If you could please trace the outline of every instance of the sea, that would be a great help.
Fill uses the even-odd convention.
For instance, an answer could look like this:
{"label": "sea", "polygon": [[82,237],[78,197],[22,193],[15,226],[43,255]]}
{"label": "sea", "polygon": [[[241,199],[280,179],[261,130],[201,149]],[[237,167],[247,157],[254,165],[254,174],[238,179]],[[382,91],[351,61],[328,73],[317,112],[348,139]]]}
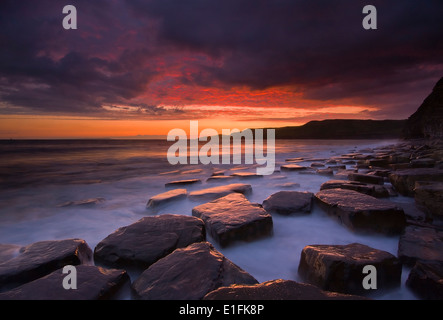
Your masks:
{"label": "sea", "polygon": [[[328,176],[295,172],[280,172],[280,167],[289,158],[299,158],[297,164],[309,166],[312,161],[339,157],[344,154],[359,152],[365,154],[374,149],[396,144],[398,140],[275,140],[276,171],[271,175],[251,179],[237,178],[228,181],[206,182],[214,171],[224,171],[225,176],[237,172],[256,172],[257,164],[170,164],[167,159],[167,152],[172,143],[165,140],[4,140],[0,142],[0,243],[27,245],[37,241],[76,238],[84,239],[92,249],[103,239],[118,228],[129,225],[146,216],[165,214],[191,215],[192,208],[206,201],[192,201],[187,199],[170,203],[153,213],[145,207],[151,197],[166,191],[165,184],[171,181],[198,178],[202,183],[185,187],[190,191],[232,183],[250,183],[254,191],[246,197],[252,202],[261,203],[273,193],[283,190],[318,192],[321,184],[333,178]],[[364,235],[353,232],[330,217],[315,204],[311,213],[299,216],[287,216],[273,215],[274,231],[273,236],[250,242],[239,242],[222,249],[209,235],[207,239],[230,260],[253,276],[260,282],[277,279],[285,279],[303,282],[297,272],[301,251],[306,245],[321,244],[348,244],[357,242],[397,255],[399,236]],[[374,293],[374,299],[400,300],[416,298],[405,285],[410,268],[403,267],[402,286],[383,293]],[[411,198],[397,196],[389,199],[403,205],[414,202]]]}

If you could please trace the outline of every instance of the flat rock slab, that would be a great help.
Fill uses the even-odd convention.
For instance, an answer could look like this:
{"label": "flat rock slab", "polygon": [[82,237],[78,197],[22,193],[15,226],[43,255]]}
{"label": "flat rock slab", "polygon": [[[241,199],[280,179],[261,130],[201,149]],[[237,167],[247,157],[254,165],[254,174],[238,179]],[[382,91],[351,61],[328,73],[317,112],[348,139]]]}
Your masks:
{"label": "flat rock slab", "polygon": [[201,218],[205,223],[207,229],[211,236],[223,247],[228,245],[236,241],[251,241],[263,237],[271,235],[273,231],[273,225],[272,216],[268,213],[259,205],[250,203],[244,195],[238,193],[234,193],[212,201],[192,208],[192,215]]}
{"label": "flat rock slab", "polygon": [[313,199],[313,193],[308,192],[288,191],[280,191],[273,194],[263,201],[263,208],[270,213],[276,213],[284,215],[299,214],[303,214],[310,213],[312,205]]}
{"label": "flat rock slab", "polygon": [[130,225],[118,229],[97,244],[94,251],[94,258],[97,263],[108,266],[122,268],[129,267],[133,267],[145,269],[159,259],[174,251],[177,248],[185,247],[195,242],[205,241],[206,232],[203,221],[195,217],[180,215],[174,215],[166,214],[164,215],[145,217]]}
{"label": "flat rock slab", "polygon": [[229,194],[234,193],[248,194],[252,192],[252,188],[250,184],[236,183],[232,184],[214,187],[191,192],[188,196],[189,199],[198,201],[199,200],[211,200],[225,196]]}
{"label": "flat rock slab", "polygon": [[174,189],[154,196],[150,198],[148,202],[146,207],[149,209],[155,209],[168,203],[172,201],[174,201],[184,199],[187,197],[187,190],[185,189]]}
{"label": "flat rock slab", "polygon": [[77,278],[77,289],[64,289],[63,284],[63,279],[69,275],[62,272],[63,268],[57,270],[43,277],[0,294],[0,300],[92,300],[111,299],[119,293],[125,286],[129,289],[130,280],[125,270],[105,269],[94,266],[80,265],[75,267]]}
{"label": "flat rock slab", "polygon": [[443,182],[423,182],[419,181],[415,183],[414,191],[416,203],[426,212],[431,219],[439,221],[443,221]]}
{"label": "flat rock slab", "polygon": [[350,294],[365,294],[370,293],[362,286],[363,280],[368,274],[363,273],[363,267],[370,264],[376,268],[377,284],[377,290],[380,290],[393,287],[400,286],[402,266],[399,260],[393,255],[385,251],[375,249],[359,243],[354,243],[347,245],[310,245],[305,247],[302,251],[298,271],[303,278],[310,283],[319,287],[324,290],[332,291]]}
{"label": "flat rock slab", "polygon": [[317,169],[316,172],[317,174],[322,175],[326,175],[326,176],[330,175],[330,176],[334,175],[334,172],[332,168],[327,168],[323,169]]}
{"label": "flat rock slab", "polygon": [[404,264],[413,265],[418,260],[431,260],[443,262],[443,231],[430,227],[424,227],[412,225],[406,227],[399,240],[398,251],[398,257]]}
{"label": "flat rock slab", "polygon": [[172,181],[168,183],[165,184],[165,187],[171,187],[182,186],[187,185],[198,184],[202,183],[200,179],[188,179],[184,180],[180,180]]}
{"label": "flat rock slab", "polygon": [[378,198],[389,197],[390,195],[388,189],[381,185],[373,184],[369,184],[356,181],[338,180],[330,180],[320,185],[320,190],[337,189],[335,188],[343,189],[352,190],[368,195]]}
{"label": "flat rock slab", "polygon": [[93,198],[89,199],[74,201],[69,201],[56,206],[58,207],[63,207],[82,206],[93,206],[104,202],[106,200],[103,198]]}
{"label": "flat rock slab", "polygon": [[236,172],[232,174],[229,176],[240,178],[261,178],[264,176],[259,174],[251,172]]}
{"label": "flat rock slab", "polygon": [[398,234],[402,232],[406,223],[405,215],[403,209],[394,203],[387,201],[378,199],[352,190],[338,189],[329,189],[318,192],[315,196],[320,206],[330,215],[336,217],[339,221],[352,230],[360,232],[375,232],[385,234]]}
{"label": "flat rock slab", "polygon": [[384,178],[376,175],[365,174],[357,173],[351,173],[348,175],[348,179],[351,181],[355,181],[372,184],[376,184],[383,185],[384,183]]}
{"label": "flat rock slab", "polygon": [[317,287],[309,284],[300,283],[290,280],[277,279],[254,285],[232,285],[228,287],[221,287],[207,294],[202,300],[364,300],[368,298],[359,296],[321,290]]}
{"label": "flat rock slab", "polygon": [[415,168],[411,169],[397,170],[389,175],[389,179],[391,183],[400,194],[408,196],[414,196],[414,190],[416,181],[436,181],[443,182],[443,169],[431,168]]}
{"label": "flat rock slab", "polygon": [[217,182],[227,180],[231,180],[235,178],[236,177],[230,176],[218,175],[214,175],[210,177],[205,181],[208,182]]}
{"label": "flat rock slab", "polygon": [[0,264],[0,292],[11,289],[18,286],[44,276],[66,265],[92,264],[92,251],[85,241],[80,239],[66,239],[64,240],[54,240],[37,242],[21,248],[19,255]]}
{"label": "flat rock slab", "polygon": [[431,261],[417,261],[412,269],[409,274],[406,284],[410,289],[422,299],[433,300],[443,300],[443,262]]}
{"label": "flat rock slab", "polygon": [[298,171],[307,170],[307,167],[302,166],[295,164],[285,164],[287,165],[283,165],[280,167],[281,171]]}
{"label": "flat rock slab", "polygon": [[255,284],[259,282],[256,279],[236,265],[219,252],[208,242],[200,242],[175,251],[152,265],[147,269],[133,282],[132,287],[135,299],[152,300],[196,300],[201,299],[208,293],[222,286],[228,286],[232,284]]}

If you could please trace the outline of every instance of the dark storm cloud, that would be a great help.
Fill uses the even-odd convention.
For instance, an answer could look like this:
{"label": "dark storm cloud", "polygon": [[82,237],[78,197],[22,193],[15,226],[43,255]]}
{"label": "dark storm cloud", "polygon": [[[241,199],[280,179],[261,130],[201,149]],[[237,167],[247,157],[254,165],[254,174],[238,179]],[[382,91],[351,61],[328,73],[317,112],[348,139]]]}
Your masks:
{"label": "dark storm cloud", "polygon": [[[130,20],[125,15],[122,5],[116,2],[111,7],[109,1],[77,1],[73,3],[79,12],[78,30],[64,30],[61,23],[63,18],[62,9],[66,3],[59,1],[3,1],[0,5],[0,24],[2,48],[0,50],[0,95],[4,105],[4,112],[8,113],[8,106],[19,106],[29,108],[35,111],[42,111],[72,113],[87,112],[91,113],[100,112],[103,104],[125,103],[130,99],[138,96],[155,73],[153,69],[144,67],[149,54],[148,50],[130,42],[138,39],[128,36],[135,29]],[[15,108],[10,109],[15,112]]]}
{"label": "dark storm cloud", "polygon": [[352,82],[356,79],[376,79],[383,75],[390,76],[401,68],[412,67],[424,63],[429,64],[442,63],[443,49],[443,18],[443,2],[430,0],[424,1],[372,1],[378,10],[378,30],[369,31],[362,29],[362,9],[368,1],[342,0],[286,1],[227,0],[219,1],[195,0],[191,1],[158,0],[149,2],[137,1],[131,3],[137,10],[161,19],[160,34],[163,41],[181,48],[223,57],[223,67],[207,68],[208,76],[227,84],[242,84],[257,88],[290,83],[315,86],[333,82]]}
{"label": "dark storm cloud", "polygon": [[[61,29],[61,10],[66,1],[1,1],[0,6],[0,95],[4,112],[18,106],[41,111],[80,112],[101,112],[101,105],[136,104],[133,100],[145,93],[149,84],[168,73],[168,65],[161,68],[154,63],[154,59],[175,53],[175,64],[186,64],[179,79],[183,85],[229,88],[243,86],[256,90],[277,86],[290,86],[295,91],[303,93],[305,98],[323,101],[337,99],[355,99],[362,103],[384,105],[389,109],[379,112],[387,115],[394,114],[401,104],[406,103],[401,113],[410,115],[417,102],[411,103],[410,95],[423,99],[443,72],[443,18],[443,2],[438,0],[383,0],[370,1],[378,10],[378,30],[366,30],[362,29],[362,8],[369,2],[356,0],[315,0],[311,1],[279,0],[266,1],[256,0],[203,0],[70,1],[79,11],[79,29],[73,32]],[[183,59],[203,56],[207,58]]]}

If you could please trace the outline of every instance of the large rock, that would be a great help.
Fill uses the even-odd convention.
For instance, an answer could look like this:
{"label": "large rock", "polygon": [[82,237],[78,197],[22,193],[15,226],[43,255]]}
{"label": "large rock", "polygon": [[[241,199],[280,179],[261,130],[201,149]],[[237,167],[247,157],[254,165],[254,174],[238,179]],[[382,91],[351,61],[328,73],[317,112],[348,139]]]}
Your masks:
{"label": "large rock", "polygon": [[85,241],[80,239],[66,239],[64,240],[53,240],[36,242],[20,249],[20,254],[16,257],[0,263],[0,292],[11,289],[18,286],[44,276],[66,265],[92,264],[92,251]]}
{"label": "large rock", "polygon": [[430,227],[426,227],[411,225],[406,227],[404,232],[399,239],[398,254],[399,259],[405,264],[412,265],[418,260],[434,260],[443,262],[443,231]]}
{"label": "large rock", "polygon": [[406,221],[403,209],[391,202],[375,198],[352,190],[338,189],[329,189],[318,192],[315,196],[319,205],[330,215],[336,217],[339,221],[352,230],[363,232],[374,232],[386,234],[398,234],[403,231]]}
{"label": "large rock", "polygon": [[204,241],[206,233],[203,221],[195,217],[180,215],[173,215],[167,214],[158,216],[145,217],[130,225],[118,229],[113,233],[109,235],[96,246],[94,252],[94,258],[96,262],[107,266],[123,268],[130,266],[144,269],[161,258],[172,252],[177,248],[185,247],[195,242]]}
{"label": "large rock", "polygon": [[248,194],[252,192],[252,188],[250,184],[236,183],[232,184],[214,187],[191,192],[188,196],[189,199],[194,200],[211,200],[225,196],[229,194],[234,193]]}
{"label": "large rock", "polygon": [[330,180],[320,185],[320,190],[337,189],[335,188],[343,189],[352,190],[368,195],[378,198],[389,197],[390,194],[388,189],[381,185],[364,183],[356,181],[338,180]]}
{"label": "large rock", "polygon": [[436,220],[441,222],[443,219],[443,182],[423,182],[419,181],[421,182],[416,182],[414,191],[415,195],[415,200],[419,207],[421,207],[428,215],[431,219]]}
{"label": "large rock", "polygon": [[355,300],[368,299],[360,296],[344,294],[322,290],[315,286],[309,284],[301,283],[289,280],[277,279],[254,285],[232,285],[228,287],[221,287],[207,294],[202,300]]}
{"label": "large rock", "polygon": [[398,170],[389,175],[389,179],[391,183],[400,194],[407,196],[414,196],[415,183],[418,181],[436,181],[443,182],[443,170],[435,168],[414,168],[410,169]]}
{"label": "large rock", "polygon": [[364,183],[375,184],[383,185],[384,183],[384,178],[376,175],[365,174],[357,173],[351,173],[348,175],[348,179],[352,181],[356,181]]}
{"label": "large rock", "polygon": [[301,214],[310,213],[312,204],[313,197],[313,193],[309,192],[287,191],[280,191],[273,194],[263,201],[263,208],[267,211],[271,213],[276,213],[286,215],[301,213]]}
{"label": "large rock", "polygon": [[266,236],[271,235],[273,230],[273,225],[272,216],[268,213],[259,205],[250,203],[243,194],[235,193],[192,208],[192,215],[200,218],[204,221],[208,231],[213,238],[222,246],[226,246],[236,241],[251,241]]}
{"label": "large rock", "polygon": [[94,266],[80,265],[75,267],[77,278],[77,289],[65,289],[63,286],[63,279],[69,275],[62,272],[63,268],[54,271],[48,275],[25,284],[6,292],[0,294],[0,300],[88,300],[111,299],[117,295],[126,287],[129,292],[130,279],[125,270],[110,270]]}
{"label": "large rock", "polygon": [[417,261],[415,265],[410,272],[406,284],[407,286],[422,299],[437,300],[443,300],[443,262],[429,261]]}
{"label": "large rock", "polygon": [[435,138],[439,139],[443,138],[443,77],[437,83],[430,94],[423,102],[415,113],[408,118],[404,131],[405,138]]}
{"label": "large rock", "polygon": [[380,290],[393,287],[400,285],[402,267],[400,261],[393,255],[385,251],[375,249],[359,243],[355,243],[347,245],[310,245],[305,247],[302,251],[298,271],[300,275],[310,283],[315,285],[324,290],[355,294],[367,294],[374,290],[368,290],[363,287],[363,279],[368,275],[362,272],[365,265],[371,265],[376,268],[377,284],[377,290]]}
{"label": "large rock", "polygon": [[232,284],[254,284],[258,283],[256,279],[233,263],[219,252],[208,242],[200,242],[175,251],[146,269],[132,285],[133,292],[136,299],[151,300],[196,300],[201,299],[208,293],[222,286],[228,286]]}
{"label": "large rock", "polygon": [[154,210],[161,206],[162,206],[172,201],[180,200],[186,198],[187,196],[187,190],[185,189],[174,189],[154,196],[150,198],[148,202],[146,207],[151,210]]}

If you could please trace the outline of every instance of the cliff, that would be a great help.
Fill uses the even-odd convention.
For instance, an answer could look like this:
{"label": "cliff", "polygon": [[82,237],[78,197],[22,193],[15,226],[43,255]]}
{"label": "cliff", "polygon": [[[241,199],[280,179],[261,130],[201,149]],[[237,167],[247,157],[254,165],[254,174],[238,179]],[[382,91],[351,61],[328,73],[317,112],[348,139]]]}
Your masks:
{"label": "cliff", "polygon": [[276,128],[276,139],[378,139],[401,138],[403,129],[407,120],[358,120],[339,119],[335,120],[311,121],[301,126]]}
{"label": "cliff", "polygon": [[404,137],[408,139],[419,138],[424,138],[439,139],[443,138],[443,77],[437,83],[430,94],[423,102],[416,112],[408,118],[404,131]]}

